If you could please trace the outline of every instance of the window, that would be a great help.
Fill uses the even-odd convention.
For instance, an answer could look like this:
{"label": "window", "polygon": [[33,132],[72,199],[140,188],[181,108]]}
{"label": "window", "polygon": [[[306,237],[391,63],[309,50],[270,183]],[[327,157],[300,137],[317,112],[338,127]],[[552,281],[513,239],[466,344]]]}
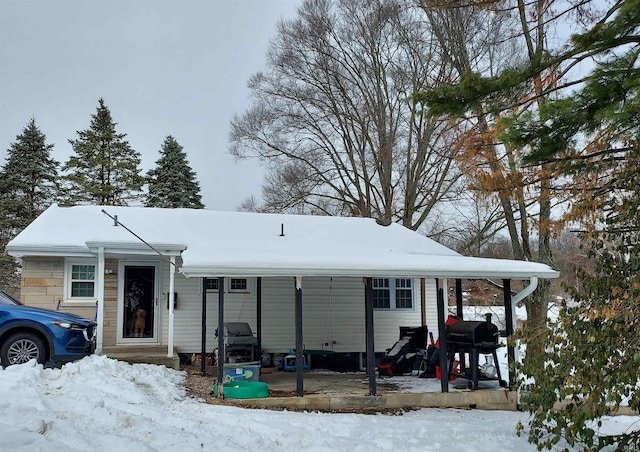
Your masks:
{"label": "window", "polygon": [[248,291],[247,279],[241,278],[231,278],[230,281],[230,291],[240,291],[244,292]]}
{"label": "window", "polygon": [[[251,292],[251,287],[246,278],[230,278],[226,280],[225,285],[227,288],[227,292]],[[209,292],[215,292],[219,290],[219,282],[218,278],[206,278],[206,290]]]}
{"label": "window", "polygon": [[82,262],[67,262],[66,280],[67,280],[66,288],[67,299],[93,299],[95,296],[96,272],[96,266],[94,263]]}
{"label": "window", "polygon": [[386,278],[373,278],[373,301],[374,309],[413,309],[413,292],[411,279],[397,278],[388,279]]}
{"label": "window", "polygon": [[373,278],[373,303],[374,309],[390,309],[390,300],[389,279],[381,278]]}
{"label": "window", "polygon": [[218,279],[216,278],[207,278],[206,281],[206,290],[209,291],[217,291],[218,289]]}
{"label": "window", "polygon": [[401,309],[413,309],[412,279],[395,279],[395,304],[396,308]]}

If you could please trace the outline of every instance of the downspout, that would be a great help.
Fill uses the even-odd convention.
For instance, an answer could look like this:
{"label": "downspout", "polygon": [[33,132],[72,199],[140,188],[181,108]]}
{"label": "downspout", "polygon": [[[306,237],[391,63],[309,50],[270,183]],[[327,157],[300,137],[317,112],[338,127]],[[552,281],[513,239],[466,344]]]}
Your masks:
{"label": "downspout", "polygon": [[[531,294],[535,291],[538,285],[538,277],[532,276],[530,279],[530,284],[512,298],[512,311],[513,319],[516,319],[516,314],[515,310],[518,303]],[[515,325],[512,325],[512,326],[515,331]]]}
{"label": "downspout", "polygon": [[175,287],[175,256],[171,256],[170,259],[171,264],[170,267],[169,294],[168,298],[169,308],[168,331],[168,345],[167,358],[174,358],[174,317]]}
{"label": "downspout", "polygon": [[99,247],[98,250],[97,283],[97,307],[96,320],[97,326],[96,345],[95,354],[102,354],[104,331],[104,300],[105,268],[104,247]]}

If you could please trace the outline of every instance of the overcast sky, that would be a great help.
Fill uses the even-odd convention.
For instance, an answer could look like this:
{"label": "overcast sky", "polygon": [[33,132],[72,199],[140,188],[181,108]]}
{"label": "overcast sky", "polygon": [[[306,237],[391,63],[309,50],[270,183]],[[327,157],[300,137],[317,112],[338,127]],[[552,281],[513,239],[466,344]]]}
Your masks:
{"label": "overcast sky", "polygon": [[0,163],[4,164],[8,148],[32,117],[54,147],[53,157],[64,164],[73,151],[67,140],[77,138],[76,130],[86,130],[102,96],[110,109],[119,133],[125,133],[132,147],[141,153],[144,173],[155,165],[163,139],[172,134],[184,148],[201,184],[203,201],[209,210],[235,210],[239,203],[251,195],[260,196],[263,171],[256,162],[234,162],[227,152],[229,123],[234,113],[242,113],[248,105],[247,79],[264,68],[265,53],[279,20],[293,18],[301,0],[119,0],[99,1],[77,0],[0,0]]}

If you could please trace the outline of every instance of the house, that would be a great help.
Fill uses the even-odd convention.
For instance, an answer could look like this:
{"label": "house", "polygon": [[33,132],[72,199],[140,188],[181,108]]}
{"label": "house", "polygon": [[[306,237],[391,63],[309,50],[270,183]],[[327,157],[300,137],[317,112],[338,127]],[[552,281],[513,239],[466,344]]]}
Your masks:
{"label": "house", "polygon": [[[437,338],[443,314],[436,309],[437,289],[462,278],[524,279],[533,282],[518,297],[522,298],[534,289],[538,278],[555,278],[559,273],[540,263],[465,257],[416,232],[397,224],[382,225],[374,219],[211,211],[207,210],[85,206],[63,207],[52,205],[6,246],[9,254],[22,259],[21,298],[25,304],[74,312],[98,321],[97,352],[143,345],[165,346],[168,356],[214,349],[222,344],[212,333],[224,322],[248,322],[258,335],[262,351],[278,355],[292,350],[328,350],[341,353],[383,352],[397,340],[399,326],[427,325]],[[133,328],[141,308],[144,312],[142,330]]]}

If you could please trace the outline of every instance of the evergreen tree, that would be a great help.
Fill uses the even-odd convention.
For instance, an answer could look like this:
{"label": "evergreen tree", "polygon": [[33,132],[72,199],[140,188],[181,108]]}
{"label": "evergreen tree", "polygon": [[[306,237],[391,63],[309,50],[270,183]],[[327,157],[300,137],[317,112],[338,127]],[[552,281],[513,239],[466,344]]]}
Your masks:
{"label": "evergreen tree", "polygon": [[65,201],[74,204],[128,205],[141,199],[144,177],[140,175],[139,165],[141,161],[140,154],[132,149],[125,139],[126,135],[117,133],[110,111],[101,97],[96,113],[92,117],[89,129],[77,132],[78,139],[69,141],[75,153],[63,167],[67,173],[65,177],[68,184]]}
{"label": "evergreen tree", "polygon": [[194,172],[190,166],[182,146],[171,136],[167,136],[160,151],[161,157],[156,162],[156,167],[148,172],[147,177],[149,191],[145,205],[149,207],[180,208],[204,208],[201,199],[200,188]]}
{"label": "evergreen tree", "polygon": [[[619,0],[600,14],[600,20],[587,32],[571,37],[572,45],[559,54],[544,54],[526,66],[512,69],[490,79],[468,72],[459,85],[419,94],[432,113],[460,114],[487,103],[501,114],[504,133],[499,137],[510,147],[530,146],[531,151],[524,159],[526,163],[545,163],[567,184],[563,187],[572,204],[566,219],[580,225],[585,246],[595,265],[594,269],[581,271],[583,286],[572,291],[572,302],[564,308],[545,339],[543,354],[523,362],[522,404],[532,414],[528,428],[519,427],[539,449],[557,449],[562,440],[569,446],[593,452],[612,445],[618,450],[640,450],[640,431],[632,428],[619,435],[609,435],[600,429],[603,417],[616,411],[623,401],[633,410],[640,410],[640,391],[638,387],[640,328],[640,166],[640,0]],[[564,87],[579,87],[563,99],[550,100],[535,113],[530,111],[504,116],[505,108],[495,101],[518,93],[522,84],[546,70],[566,64],[572,67],[582,60],[596,61],[596,68],[580,80],[568,82]],[[564,86],[555,82],[548,90],[556,92]]]}
{"label": "evergreen tree", "polygon": [[8,242],[30,223],[52,203],[56,195],[57,185],[58,162],[49,156],[54,145],[46,144],[46,137],[37,126],[34,118],[32,118],[8,149],[6,161],[0,172],[0,288],[15,289],[19,286],[19,278],[16,272],[18,266],[15,260],[5,252],[5,247]]}

